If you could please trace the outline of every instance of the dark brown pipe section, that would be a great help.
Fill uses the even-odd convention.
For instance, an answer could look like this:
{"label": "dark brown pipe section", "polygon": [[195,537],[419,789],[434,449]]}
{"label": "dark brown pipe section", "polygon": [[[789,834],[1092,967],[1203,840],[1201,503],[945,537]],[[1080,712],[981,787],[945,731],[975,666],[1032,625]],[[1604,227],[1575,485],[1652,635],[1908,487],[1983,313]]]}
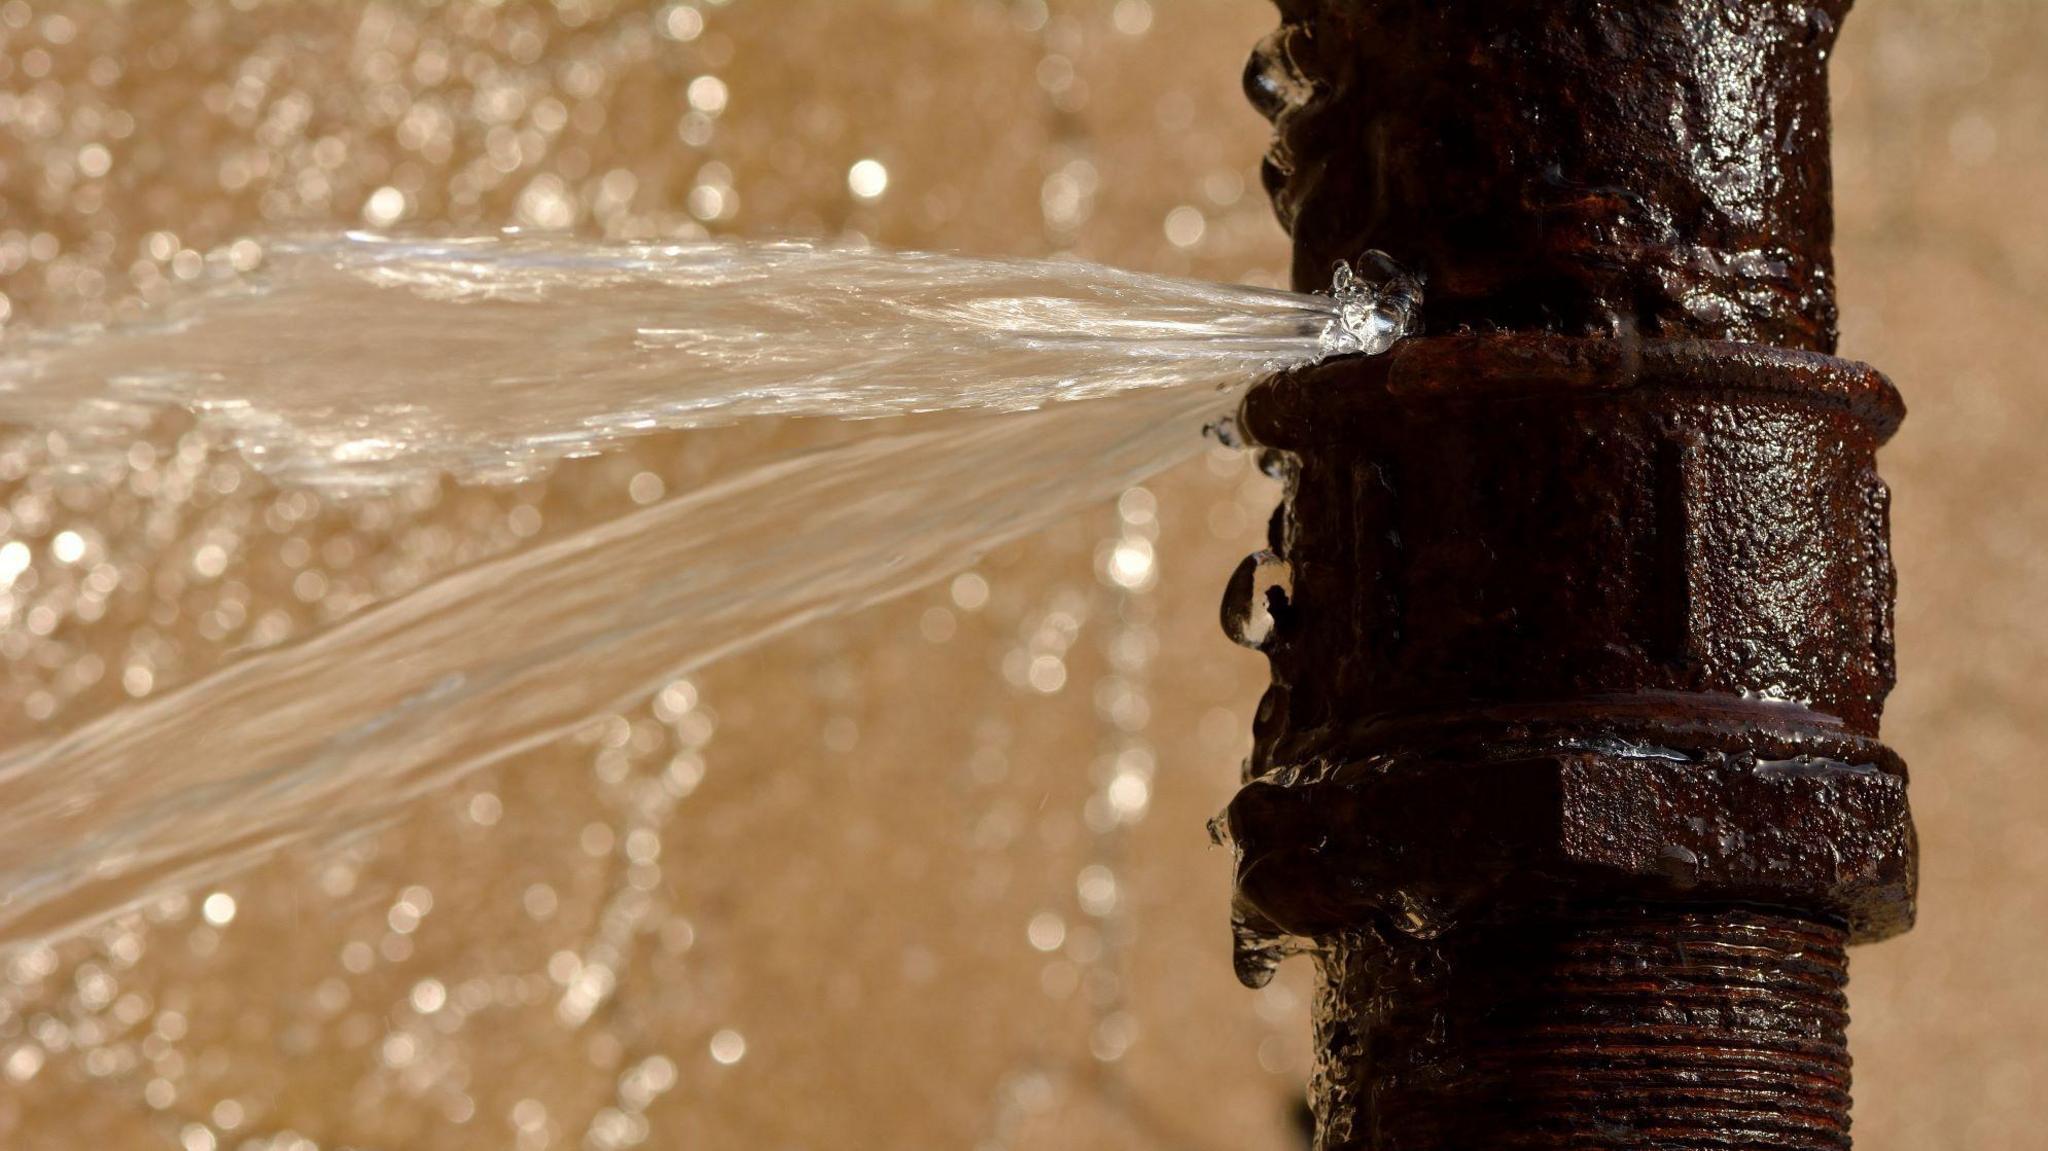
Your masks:
{"label": "dark brown pipe section", "polygon": [[1875,369],[1835,358],[1825,61],[1847,3],[1827,0],[1282,0],[1283,25],[1252,57],[1246,90],[1278,128],[1266,182],[1295,239],[1297,286],[1324,287],[1334,263],[1377,247],[1427,279],[1426,331],[1381,358],[1333,361],[1255,388],[1240,420],[1253,441],[1288,458],[1289,492],[1272,525],[1271,670],[1245,786],[1229,809],[1243,919],[1315,942],[1320,974],[1319,1146],[1410,1151],[1493,1148],[1846,1148],[1845,945],[1904,931],[1913,918],[1915,851],[1902,762],[1877,737],[1893,673],[1887,499],[1874,456],[1904,415],[1896,391]]}
{"label": "dark brown pipe section", "polygon": [[1327,988],[1344,1001],[1323,1026],[1325,1049],[1353,1052],[1324,1088],[1331,1101],[1355,1096],[1351,1105],[1334,1107],[1324,1141],[1339,1146],[1393,1145],[1451,1151],[1506,1147],[1553,1151],[1590,1146],[1680,1148],[1849,1147],[1844,932],[1832,925],[1738,908],[1607,908],[1530,924],[1485,927],[1453,935],[1431,964],[1404,966],[1402,952],[1369,937],[1339,938],[1325,957]]}
{"label": "dark brown pipe section", "polygon": [[1295,284],[1306,291],[1327,288],[1332,262],[1380,248],[1428,272],[1432,327],[1538,329],[1570,334],[1716,338],[1832,352],[1835,336],[1828,108],[1825,64],[1848,0],[1281,0],[1283,26],[1259,48],[1246,73],[1248,95],[1275,121],[1278,136],[1265,169],[1267,189],[1295,240]]}

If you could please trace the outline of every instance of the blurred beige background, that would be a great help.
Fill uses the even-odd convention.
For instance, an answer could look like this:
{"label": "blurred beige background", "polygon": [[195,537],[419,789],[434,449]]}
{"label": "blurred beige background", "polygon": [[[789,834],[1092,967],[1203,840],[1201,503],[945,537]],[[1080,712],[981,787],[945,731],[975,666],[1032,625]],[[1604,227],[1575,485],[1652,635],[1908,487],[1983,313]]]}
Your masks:
{"label": "blurred beige background", "polygon": [[[1264,667],[1214,625],[1223,578],[1256,541],[1274,490],[1233,454],[1213,451],[1122,501],[992,556],[970,576],[759,650],[479,778],[339,851],[302,854],[65,942],[0,957],[0,1143],[10,1148],[610,1148],[631,1146],[1289,1149],[1308,1056],[1303,971],[1251,993],[1229,974],[1226,859],[1203,828],[1231,791]],[[884,246],[1082,256],[1135,269],[1275,283],[1287,248],[1256,187],[1265,128],[1236,91],[1243,56],[1274,19],[1257,0],[751,0],[658,4],[0,3],[0,315],[9,326],[128,316],[192,276],[207,249],[293,227],[529,226],[598,235],[862,235]],[[2028,752],[2047,738],[2048,393],[2036,381],[2048,283],[2048,5],[2020,0],[1869,0],[1849,21],[1835,64],[1844,351],[1891,371],[1913,412],[1882,464],[1895,489],[1902,675],[1886,731],[1911,763],[1925,855],[1921,929],[1854,958],[1858,1136],[1864,1148],[2048,1148],[2035,1114],[2048,1077],[2048,793]],[[673,492],[829,429],[761,428],[658,438],[515,489],[437,489],[343,506],[273,489],[236,460],[167,425],[106,483],[59,483],[35,432],[0,435],[0,536],[34,557],[0,593],[0,742],[34,738],[204,674],[240,647],[281,642],[466,562],[621,514],[643,473]],[[1152,557],[1144,580],[1110,580],[1103,557],[1120,544]],[[887,170],[879,196],[855,196],[847,175],[863,159]]]}

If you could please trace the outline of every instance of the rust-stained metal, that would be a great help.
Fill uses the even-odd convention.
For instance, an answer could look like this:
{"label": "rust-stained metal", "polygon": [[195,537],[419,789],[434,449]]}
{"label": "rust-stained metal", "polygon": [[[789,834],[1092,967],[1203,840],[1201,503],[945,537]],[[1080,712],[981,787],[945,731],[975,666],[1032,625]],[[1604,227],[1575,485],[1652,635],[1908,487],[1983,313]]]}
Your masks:
{"label": "rust-stained metal", "polygon": [[1326,287],[1332,262],[1379,248],[1428,272],[1432,326],[1552,330],[1564,333],[1723,338],[1831,352],[1835,334],[1826,60],[1849,0],[1279,0],[1283,23],[1255,54],[1246,75],[1248,95],[1276,122],[1276,141],[1265,168],[1267,188],[1295,239],[1295,286],[1307,291]]}
{"label": "rust-stained metal", "polygon": [[1834,357],[1825,60],[1847,3],[1834,0],[1282,0],[1283,27],[1254,54],[1246,89],[1278,126],[1267,185],[1296,239],[1296,284],[1325,284],[1333,262],[1377,247],[1428,278],[1427,332],[1380,358],[1336,361],[1261,385],[1241,413],[1249,438],[1294,460],[1270,545],[1290,576],[1266,649],[1274,667],[1243,789],[1229,808],[1242,915],[1256,926],[1316,940],[1320,982],[1317,1112],[1324,1149],[1847,1147],[1842,946],[1903,931],[1913,920],[1915,850],[1901,761],[1877,737],[1893,674],[1887,496],[1873,457],[1904,414],[1895,390],[1875,369]]}

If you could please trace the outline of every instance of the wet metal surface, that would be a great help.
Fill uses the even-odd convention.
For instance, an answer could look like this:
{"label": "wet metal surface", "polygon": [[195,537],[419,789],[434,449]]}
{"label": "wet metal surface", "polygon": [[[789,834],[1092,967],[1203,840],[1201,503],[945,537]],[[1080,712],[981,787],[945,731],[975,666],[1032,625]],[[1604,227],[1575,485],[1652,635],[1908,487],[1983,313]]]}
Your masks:
{"label": "wet metal surface", "polygon": [[1696,335],[1832,351],[1835,327],[1825,62],[1848,4],[1843,0],[1502,3],[1485,0],[1282,0],[1282,28],[1261,45],[1247,72],[1247,91],[1278,128],[1264,174],[1278,212],[1295,237],[1295,281],[1306,289],[1326,280],[1331,262],[1377,247],[1428,271],[1435,324],[1538,328],[1574,334]]}
{"label": "wet metal surface", "polygon": [[1273,684],[1259,711],[1246,785],[1228,811],[1243,921],[1315,940],[1321,981],[1317,1107],[1322,1148],[1847,1146],[1842,944],[1903,932],[1912,923],[1917,859],[1901,761],[1877,736],[1894,677],[1889,502],[1874,456],[1904,415],[1893,386],[1870,367],[1834,358],[1825,60],[1845,4],[1678,1],[1546,5],[1285,0],[1282,29],[1253,55],[1246,89],[1279,129],[1265,175],[1295,240],[1297,281],[1372,246],[1427,278],[1429,333],[1374,361],[1343,360],[1263,385],[1244,404],[1246,435],[1286,459],[1290,487],[1267,546],[1288,580],[1268,597]]}

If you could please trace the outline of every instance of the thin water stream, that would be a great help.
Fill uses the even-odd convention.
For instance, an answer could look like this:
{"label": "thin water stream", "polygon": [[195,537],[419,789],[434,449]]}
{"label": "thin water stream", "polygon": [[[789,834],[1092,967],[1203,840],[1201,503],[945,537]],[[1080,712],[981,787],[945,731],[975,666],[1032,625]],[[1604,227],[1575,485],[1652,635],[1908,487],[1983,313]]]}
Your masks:
{"label": "thin water stream", "polygon": [[168,887],[222,874],[282,847],[369,826],[448,780],[554,736],[681,673],[806,623],[906,592],[1185,458],[1256,377],[1342,353],[1382,351],[1407,328],[1414,291],[1341,279],[1332,297],[1152,277],[1068,261],[992,260],[785,245],[606,245],[523,237],[421,241],[350,235],[280,240],[261,253],[223,252],[207,285],[140,326],[25,334],[0,345],[0,421],[44,427],[78,472],[100,467],[166,407],[180,407],[279,481],[340,493],[376,491],[446,473],[467,481],[512,481],[642,432],[789,415],[873,421],[841,446],[763,463],[588,530],[459,571],[296,643],[250,653],[211,675],[0,756],[0,938],[18,940],[66,930]]}

